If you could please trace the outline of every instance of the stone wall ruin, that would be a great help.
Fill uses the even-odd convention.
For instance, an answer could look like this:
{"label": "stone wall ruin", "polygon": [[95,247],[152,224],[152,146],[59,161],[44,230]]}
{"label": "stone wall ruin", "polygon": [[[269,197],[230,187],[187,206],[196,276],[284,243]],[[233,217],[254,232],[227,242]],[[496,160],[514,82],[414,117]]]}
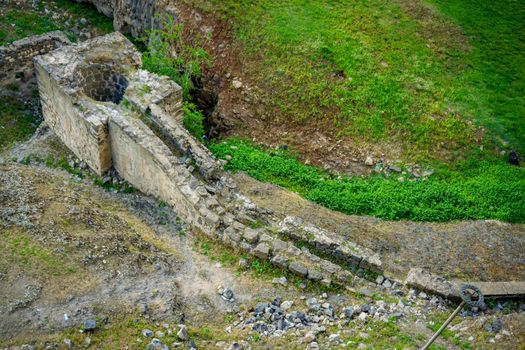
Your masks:
{"label": "stone wall ruin", "polygon": [[170,11],[167,0],[76,0],[91,3],[96,7],[98,11],[113,19],[113,24],[114,30],[125,33],[129,33],[135,37],[143,36],[147,30],[157,27],[159,21],[157,14],[162,13],[164,14],[169,13],[174,16],[176,11]]}
{"label": "stone wall ruin", "polygon": [[5,46],[0,47],[0,87],[7,87],[18,90],[26,90],[30,91],[35,82],[34,77],[33,57],[48,53],[62,46],[70,43],[69,39],[60,31],[54,31],[42,35],[34,36],[22,39]]}
{"label": "stone wall ruin", "polygon": [[116,32],[74,45],[64,46],[50,53],[34,58],[44,119],[64,143],[99,176],[113,168],[134,187],[169,204],[183,220],[199,231],[236,249],[245,252],[304,278],[324,284],[352,285],[366,274],[378,277],[373,281],[385,288],[397,288],[406,283],[452,299],[459,297],[457,285],[422,271],[411,271],[407,280],[403,282],[404,276],[395,276],[386,271],[379,254],[350,242],[333,232],[329,232],[294,217],[278,217],[270,210],[258,207],[237,191],[235,183],[229,175],[222,170],[222,163],[214,158],[207,148],[193,138],[181,124],[182,114],[182,89],[167,77],[161,77],[141,69],[141,55],[129,40]]}

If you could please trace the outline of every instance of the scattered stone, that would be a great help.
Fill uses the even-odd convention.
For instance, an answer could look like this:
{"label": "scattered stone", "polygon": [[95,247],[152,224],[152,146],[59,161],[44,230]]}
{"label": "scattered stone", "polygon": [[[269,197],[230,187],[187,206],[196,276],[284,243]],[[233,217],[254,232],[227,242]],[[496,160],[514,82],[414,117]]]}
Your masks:
{"label": "scattered stone", "polygon": [[395,166],[391,165],[388,167],[389,171],[390,171],[398,173],[401,173],[402,171],[402,170],[399,166]]}
{"label": "scattered stone", "polygon": [[369,166],[373,166],[374,165],[374,161],[372,156],[367,156],[366,160],[365,161],[365,165]]}
{"label": "scattered stone", "polygon": [[236,79],[235,78],[232,82],[233,87],[236,89],[238,89],[242,88],[243,85],[241,81]]}
{"label": "scattered stone", "polygon": [[142,335],[147,338],[153,336],[153,331],[149,330],[150,329],[145,329],[142,331]]}
{"label": "scattered stone", "polygon": [[222,290],[221,297],[223,299],[230,302],[234,302],[234,294],[232,290],[228,288],[224,288],[226,289]]}
{"label": "scattered stone", "polygon": [[267,259],[269,254],[269,248],[267,244],[265,243],[259,243],[253,250],[253,254],[257,257],[263,259]]}
{"label": "scattered stone", "polygon": [[384,279],[385,278],[381,275],[379,275],[376,279],[376,284],[381,285],[383,283]]}
{"label": "scattered stone", "polygon": [[289,265],[289,270],[294,273],[300,276],[305,277],[308,273],[308,269],[301,264],[296,262],[294,262]]}
{"label": "scattered stone", "polygon": [[354,312],[353,308],[349,307],[347,307],[343,309],[343,313],[345,318],[347,319],[351,319],[353,317],[354,313]]}
{"label": "scattered stone", "polygon": [[96,327],[96,321],[94,320],[87,320],[85,321],[84,322],[84,331],[94,331]]}
{"label": "scattered stone", "polygon": [[169,350],[168,346],[162,343],[159,339],[155,338],[154,337],[150,343],[146,345],[146,350]]}
{"label": "scattered stone", "polygon": [[288,285],[288,281],[287,281],[286,277],[283,276],[279,278],[273,278],[272,283],[276,284],[280,284],[284,286],[286,286]]}
{"label": "scattered stone", "polygon": [[308,306],[309,310],[318,311],[320,308],[320,306],[317,301],[316,298],[310,298],[306,300],[306,305]]}
{"label": "scattered stone", "polygon": [[286,301],[282,302],[280,306],[283,311],[286,311],[290,309],[293,305],[293,301]]}
{"label": "scattered stone", "polygon": [[239,267],[245,268],[249,267],[249,264],[247,259],[242,258],[240,259],[239,260]]}
{"label": "scattered stone", "polygon": [[183,341],[188,341],[189,339],[189,335],[187,329],[188,328],[184,325],[182,325],[181,324],[180,329],[177,333],[178,338]]}
{"label": "scattered stone", "polygon": [[485,328],[488,332],[493,333],[497,333],[501,331],[503,327],[503,323],[501,319],[497,318],[492,322],[486,325]]}

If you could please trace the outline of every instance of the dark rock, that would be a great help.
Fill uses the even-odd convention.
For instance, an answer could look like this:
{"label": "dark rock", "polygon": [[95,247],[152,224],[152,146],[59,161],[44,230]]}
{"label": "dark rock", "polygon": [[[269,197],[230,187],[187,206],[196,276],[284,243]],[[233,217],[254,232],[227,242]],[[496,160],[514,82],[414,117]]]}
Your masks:
{"label": "dark rock", "polygon": [[254,330],[260,333],[263,333],[268,331],[268,327],[265,323],[261,322],[258,322],[260,323],[256,323],[253,327],[253,331]]}
{"label": "dark rock", "polygon": [[178,338],[183,341],[185,341],[189,340],[189,335],[186,326],[182,326],[178,332],[177,333]]}
{"label": "dark rock", "polygon": [[492,322],[486,325],[485,328],[488,332],[493,333],[497,333],[502,330],[503,326],[503,323],[501,319],[497,318]]}
{"label": "dark rock", "polygon": [[265,312],[266,308],[270,307],[268,303],[258,303],[255,308],[255,313],[257,314],[261,314]]}
{"label": "dark rock", "polygon": [[289,265],[289,270],[297,275],[304,277],[308,274],[308,271],[306,267],[299,263],[294,262]]}
{"label": "dark rock", "polygon": [[84,330],[87,331],[94,331],[96,327],[96,321],[94,320],[88,320],[84,321]]}
{"label": "dark rock", "polygon": [[155,338],[153,338],[151,342],[147,345],[146,346],[146,350],[169,350],[168,346],[162,343],[159,339]]}
{"label": "dark rock", "polygon": [[509,164],[517,166],[520,166],[520,162],[521,160],[519,156],[515,150],[514,150],[510,152],[509,157],[509,161],[508,159]]}
{"label": "dark rock", "polygon": [[343,311],[345,318],[350,319],[353,317],[354,313],[354,312],[353,308],[349,307],[347,307],[343,309]]}
{"label": "dark rock", "polygon": [[221,297],[225,300],[230,301],[234,298],[234,294],[232,290],[228,288],[225,288],[221,295]]}
{"label": "dark rock", "polygon": [[360,308],[360,312],[370,313],[371,309],[370,305],[368,304],[363,304]]}
{"label": "dark rock", "polygon": [[286,321],[283,319],[279,319],[276,324],[277,329],[280,330],[286,330],[287,326]]}

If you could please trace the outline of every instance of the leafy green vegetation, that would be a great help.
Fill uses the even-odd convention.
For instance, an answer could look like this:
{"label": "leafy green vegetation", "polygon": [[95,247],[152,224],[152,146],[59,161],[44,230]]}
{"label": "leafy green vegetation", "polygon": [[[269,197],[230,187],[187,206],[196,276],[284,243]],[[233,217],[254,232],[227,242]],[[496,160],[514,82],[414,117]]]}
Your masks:
{"label": "leafy green vegetation", "polygon": [[39,123],[39,117],[32,114],[23,103],[12,97],[6,96],[0,96],[0,149],[8,146],[14,143],[26,140],[36,129]]}
{"label": "leafy green vegetation", "polygon": [[185,102],[183,106],[184,115],[183,122],[184,127],[196,138],[202,141],[205,134],[204,125],[203,123],[204,119],[202,112],[198,110],[194,104],[187,102]]}
{"label": "leafy green vegetation", "polygon": [[432,176],[426,181],[404,181],[377,175],[365,179],[333,175],[314,167],[302,164],[285,151],[265,151],[247,142],[237,139],[230,139],[223,142],[213,144],[209,147],[215,155],[223,159],[231,157],[225,168],[234,171],[244,171],[258,180],[274,183],[297,192],[306,198],[329,208],[349,214],[371,215],[390,220],[408,219],[418,221],[445,221],[467,219],[498,219],[510,222],[525,222],[525,174],[525,169],[511,166],[504,163],[497,164],[483,163],[474,168],[467,163],[463,172],[445,172]]}
{"label": "leafy green vegetation", "polygon": [[175,24],[174,19],[170,16],[159,18],[162,22],[162,29],[153,29],[149,31],[147,39],[142,40],[147,43],[146,50],[143,54],[143,68],[152,72],[169,77],[182,87],[183,96],[186,101],[191,100],[191,94],[195,88],[194,81],[202,76],[202,67],[211,64],[211,59],[208,53],[199,44],[199,37],[193,43],[187,43],[183,40],[182,31],[183,27],[182,24]]}
{"label": "leafy green vegetation", "polygon": [[507,148],[515,147],[524,153],[525,61],[523,41],[525,2],[489,1],[432,0],[434,7],[422,1],[397,0],[342,1],[264,0],[256,2],[228,0],[186,0],[191,4],[209,12],[219,13],[232,22],[238,39],[244,49],[245,72],[267,93],[266,111],[275,110],[275,121],[284,123],[308,121],[315,125],[322,121],[326,125],[331,123],[339,134],[349,136],[357,142],[385,141],[401,145],[409,159],[437,159],[448,160],[462,159],[463,153],[486,142],[486,134],[482,141],[477,128],[481,122],[487,129],[491,143]]}
{"label": "leafy green vegetation", "polygon": [[15,266],[34,269],[39,274],[49,274],[55,276],[60,276],[76,272],[76,267],[67,262],[62,254],[57,253],[46,247],[26,233],[16,230],[6,230],[0,237],[0,271],[5,271],[11,266]]}

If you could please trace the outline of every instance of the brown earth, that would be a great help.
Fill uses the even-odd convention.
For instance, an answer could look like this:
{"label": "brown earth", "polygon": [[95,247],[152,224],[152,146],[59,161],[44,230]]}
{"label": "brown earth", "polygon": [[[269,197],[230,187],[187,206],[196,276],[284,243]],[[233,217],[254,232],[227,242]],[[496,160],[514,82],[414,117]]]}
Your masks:
{"label": "brown earth", "polygon": [[[242,44],[233,37],[231,21],[223,20],[218,16],[198,11],[182,3],[177,3],[176,8],[184,27],[184,36],[186,41],[191,42],[198,40],[198,44],[207,50],[214,59],[212,67],[205,70],[202,80],[203,89],[197,95],[197,100],[202,109],[209,114],[208,121],[211,137],[219,137],[236,136],[249,139],[256,143],[272,147],[286,147],[296,154],[303,162],[329,169],[356,174],[369,174],[372,169],[364,164],[367,156],[372,156],[377,162],[390,160],[394,162],[401,158],[401,150],[399,146],[385,141],[370,143],[357,142],[349,137],[337,137],[338,130],[331,120],[322,119],[302,122],[290,120],[282,120],[279,110],[272,101],[271,95],[250,73],[254,69],[250,64],[254,57],[247,58],[242,49]],[[234,79],[242,82],[242,87],[236,89],[233,84]],[[203,40],[209,32],[209,39]]]}
{"label": "brown earth", "polygon": [[420,267],[452,279],[479,281],[525,281],[525,224],[509,224],[494,220],[465,221],[446,223],[419,223],[407,221],[387,221],[372,217],[347,215],[324,208],[278,186],[260,182],[239,172],[236,176],[240,191],[259,206],[272,209],[280,216],[290,215],[299,217],[320,227],[339,234],[358,244],[379,253],[389,272],[403,277],[411,267]]}

